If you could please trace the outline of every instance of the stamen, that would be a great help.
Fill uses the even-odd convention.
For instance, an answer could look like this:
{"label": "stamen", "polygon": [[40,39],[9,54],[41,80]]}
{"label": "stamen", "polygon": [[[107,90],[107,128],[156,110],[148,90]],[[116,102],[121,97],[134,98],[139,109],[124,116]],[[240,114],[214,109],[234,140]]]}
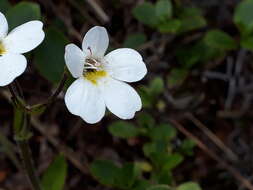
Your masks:
{"label": "stamen", "polygon": [[90,47],[86,48],[90,51],[91,57],[92,55],[92,51]]}
{"label": "stamen", "polygon": [[88,66],[83,68],[86,70],[87,69],[91,69],[98,70],[96,67],[92,66]]}
{"label": "stamen", "polygon": [[86,62],[85,63],[84,65],[87,65],[93,67],[95,66],[90,63]]}

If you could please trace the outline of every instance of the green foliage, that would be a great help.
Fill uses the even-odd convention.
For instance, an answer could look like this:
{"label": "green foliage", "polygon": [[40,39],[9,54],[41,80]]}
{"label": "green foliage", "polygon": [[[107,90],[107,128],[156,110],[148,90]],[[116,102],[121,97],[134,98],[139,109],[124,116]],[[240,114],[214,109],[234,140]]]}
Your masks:
{"label": "green foliage", "polygon": [[173,13],[173,8],[172,4],[170,0],[158,0],[156,4],[155,5],[155,11],[157,19],[162,21],[168,19],[172,17]]}
{"label": "green foliage", "polygon": [[103,184],[109,186],[111,186],[123,189],[130,189],[134,185],[136,181],[136,177],[139,175],[139,171],[135,164],[131,163],[127,163],[125,164],[121,167],[116,166],[115,164],[110,161],[104,160],[97,160],[92,163],[91,168],[91,172],[93,176]]}
{"label": "green foliage", "polygon": [[179,186],[178,186],[176,190],[201,190],[201,187],[196,183],[192,182],[188,182],[183,184],[182,184]]}
{"label": "green foliage", "polygon": [[140,96],[141,94],[142,102],[144,107],[148,107],[149,108],[153,106],[157,100],[157,98],[161,95],[164,90],[164,82],[162,78],[161,77],[157,77],[150,81],[150,82],[149,86],[141,86],[139,90]]}
{"label": "green foliage", "polygon": [[180,148],[183,153],[187,155],[192,156],[193,154],[193,148],[194,148],[196,144],[193,140],[189,139],[185,139],[182,143]]}
{"label": "green foliage", "polygon": [[225,55],[225,50],[223,50],[211,47],[206,43],[204,39],[201,39],[201,40],[195,43],[196,44],[191,44],[187,46],[178,48],[176,52],[176,55],[180,63],[182,64],[183,68],[188,69],[194,66],[198,63],[201,62],[205,62],[216,58],[221,57]]}
{"label": "green foliage", "polygon": [[118,174],[119,174],[119,169],[115,164],[110,161],[104,160],[97,160],[93,162],[91,166],[91,172],[94,177],[96,177],[97,180],[99,180],[99,182],[105,185],[111,186],[114,185]]}
{"label": "green foliage", "polygon": [[151,128],[155,126],[155,121],[153,117],[149,114],[144,112],[143,112],[139,114],[137,119],[139,126],[142,126],[144,128]]}
{"label": "green foliage", "polygon": [[59,155],[51,164],[44,174],[42,178],[42,186],[44,190],[63,190],[67,174],[67,163],[65,159],[62,155]]}
{"label": "green foliage", "polygon": [[40,7],[37,3],[27,2],[20,2],[6,12],[6,16],[8,21],[10,31],[13,28],[32,20],[40,20],[41,16]]}
{"label": "green foliage", "polygon": [[138,130],[135,126],[128,122],[123,121],[119,121],[114,123],[109,126],[109,132],[114,136],[123,138],[127,138],[134,137],[138,135]]}
{"label": "green foliage", "polygon": [[237,44],[235,40],[230,36],[226,33],[220,30],[211,30],[207,32],[205,37],[204,39],[206,44],[210,47],[223,50],[232,50],[237,48]]}
{"label": "green foliage", "polygon": [[253,51],[253,35],[251,36],[243,37],[240,42],[240,44],[243,48]]}
{"label": "green foliage", "polygon": [[181,9],[180,7],[178,12],[179,12],[178,16],[181,21],[181,26],[178,31],[179,33],[183,33],[198,29],[206,26],[207,24],[205,19],[202,15],[202,13],[200,9],[193,7],[182,7]]}
{"label": "green foliage", "polygon": [[145,34],[141,33],[137,34],[133,34],[128,36],[123,45],[124,47],[129,48],[137,49],[139,47],[147,41],[147,38]]}
{"label": "green foliage", "polygon": [[179,33],[183,33],[198,29],[206,26],[206,19],[205,21],[204,17],[200,16],[195,16],[197,17],[192,17],[182,18],[181,20],[181,24],[179,29],[178,30]]}
{"label": "green foliage", "polygon": [[156,185],[152,186],[146,189],[149,190],[172,190],[174,189],[167,185]]}
{"label": "green foliage", "polygon": [[6,12],[11,6],[8,0],[1,0],[0,3],[0,13],[1,11],[4,15]]}
{"label": "green foliage", "polygon": [[144,4],[139,5],[133,9],[133,16],[140,22],[149,26],[154,27],[157,23],[157,21],[155,7],[152,3],[146,2],[142,3]]}
{"label": "green foliage", "polygon": [[182,23],[181,20],[177,19],[171,19],[163,23],[161,23],[158,27],[159,31],[162,33],[177,33],[177,32],[180,28]]}
{"label": "green foliage", "polygon": [[237,26],[242,34],[244,35],[248,35],[253,32],[253,11],[252,13],[253,7],[253,0],[243,0],[245,1],[241,1],[241,3],[239,3],[235,10],[234,17],[234,21]]}
{"label": "green foliage", "polygon": [[160,124],[159,126],[155,127],[150,130],[150,135],[151,139],[160,141],[158,140],[168,141],[172,139],[176,136],[176,131],[173,127],[168,124]]}
{"label": "green foliage", "polygon": [[181,85],[187,77],[188,75],[188,69],[182,68],[175,68],[174,70],[173,68],[167,78],[167,86],[170,88],[176,87]]}
{"label": "green foliage", "polygon": [[36,49],[35,58],[35,63],[37,68],[41,75],[42,75],[51,82],[56,83],[60,81],[63,72],[65,63],[64,58],[65,46],[68,42],[67,38],[65,37],[63,33],[54,28],[48,28],[46,31],[46,37],[43,43]]}
{"label": "green foliage", "polygon": [[[179,34],[204,27],[205,27],[207,23],[200,10],[196,8],[188,7],[181,7],[177,9],[173,6],[172,2],[169,0],[159,0],[154,4],[149,2],[145,2],[139,5],[133,9],[133,16],[140,22],[146,25],[156,29],[163,33],[168,33]],[[173,18],[173,12],[180,14],[175,14],[176,18]],[[176,11],[172,10],[176,9]]]}
{"label": "green foliage", "polygon": [[[166,188],[173,184],[173,171],[184,159],[184,150],[188,155],[188,152],[192,152],[193,147],[189,141],[185,142],[184,149],[182,147],[177,151],[171,143],[176,137],[177,133],[174,127],[168,123],[157,124],[152,116],[147,113],[142,113],[137,116],[138,127],[128,122],[116,122],[108,128],[109,132],[114,136],[118,137],[127,138],[143,136],[149,139],[142,147],[146,160],[123,164],[120,168],[110,161],[100,160],[93,162],[91,169],[92,175],[101,183],[105,185],[125,190],[145,190],[155,188]],[[159,94],[163,88],[160,79],[156,79],[156,81],[151,82],[150,85],[153,93]],[[149,179],[143,178],[143,173],[150,173]],[[154,185],[156,184],[165,184],[163,185]]]}
{"label": "green foliage", "polygon": [[164,88],[164,82],[162,78],[158,77],[157,77],[153,79],[150,84],[150,93],[154,95],[158,95],[163,92]]}

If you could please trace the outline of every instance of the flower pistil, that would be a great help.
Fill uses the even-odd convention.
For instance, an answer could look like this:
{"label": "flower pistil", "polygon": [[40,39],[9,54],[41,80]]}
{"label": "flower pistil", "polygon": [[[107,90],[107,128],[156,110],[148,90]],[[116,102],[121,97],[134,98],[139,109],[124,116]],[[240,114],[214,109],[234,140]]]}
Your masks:
{"label": "flower pistil", "polygon": [[0,55],[4,55],[2,54],[6,53],[6,50],[2,42],[0,40]]}
{"label": "flower pistil", "polygon": [[95,85],[97,85],[97,81],[102,78],[107,76],[107,75],[106,71],[100,70],[101,71],[92,70],[94,71],[89,71],[84,74],[84,77],[88,80]]}

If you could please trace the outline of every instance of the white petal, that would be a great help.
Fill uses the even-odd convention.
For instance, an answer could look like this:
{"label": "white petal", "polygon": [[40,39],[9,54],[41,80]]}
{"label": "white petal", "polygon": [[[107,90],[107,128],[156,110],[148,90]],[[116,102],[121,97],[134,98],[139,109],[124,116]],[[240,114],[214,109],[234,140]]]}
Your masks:
{"label": "white petal", "polygon": [[111,52],[105,56],[106,63],[103,65],[105,65],[105,69],[109,72],[112,77],[116,79],[128,82],[135,82],[140,80],[146,75],[147,71],[146,65],[145,64],[140,54],[136,51],[132,49],[126,48],[120,48],[122,49],[117,49]]}
{"label": "white petal", "polygon": [[8,31],[8,23],[5,16],[0,12],[0,40],[6,36]]}
{"label": "white petal", "polygon": [[38,46],[43,40],[45,36],[45,34],[42,28],[43,27],[43,23],[39,21],[31,21],[17,27],[12,30],[4,40],[4,43],[6,47],[8,52],[17,53],[25,53],[30,51]]}
{"label": "white petal", "polygon": [[91,55],[92,52],[92,57],[97,58],[102,58],[104,55],[108,47],[109,43],[109,38],[106,30],[104,27],[96,26],[92,28],[86,33],[86,34],[83,40],[82,47],[83,51],[88,55]]}
{"label": "white petal", "polygon": [[6,54],[2,56],[0,56],[0,67],[1,65],[0,74],[0,86],[5,86],[11,83],[15,78],[19,76],[25,71],[27,64],[26,58],[22,55],[18,54]]}
{"label": "white petal", "polygon": [[134,117],[136,111],[138,111],[141,109],[142,105],[140,97],[134,89],[129,85],[123,82],[112,79],[108,79],[103,89],[103,94],[107,108],[114,114],[120,118],[123,119],[130,119]]}
{"label": "white petal", "polygon": [[83,74],[84,65],[85,59],[85,55],[83,51],[80,48],[73,44],[70,44],[66,46],[65,51],[65,61],[68,68],[74,78],[77,78],[82,76]]}
{"label": "white petal", "polygon": [[92,124],[98,122],[102,119],[105,114],[105,104],[100,92],[99,88],[83,78],[79,78],[69,87],[66,93],[65,98],[65,102],[68,109],[72,114],[79,116],[88,123]]}

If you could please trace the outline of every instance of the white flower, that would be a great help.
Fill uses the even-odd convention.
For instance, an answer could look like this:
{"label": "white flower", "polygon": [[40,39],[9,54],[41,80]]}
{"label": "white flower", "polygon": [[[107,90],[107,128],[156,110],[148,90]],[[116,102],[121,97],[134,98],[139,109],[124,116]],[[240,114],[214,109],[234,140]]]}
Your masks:
{"label": "white flower", "polygon": [[100,121],[105,114],[106,107],[114,114],[120,118],[125,119],[130,119],[134,117],[136,111],[140,110],[142,106],[141,99],[135,90],[124,82],[135,82],[141,80],[146,75],[147,71],[145,64],[140,54],[136,50],[125,48],[117,49],[104,56],[109,44],[109,38],[106,29],[102,27],[97,26],[90,29],[86,34],[83,40],[82,46],[82,50],[73,44],[66,45],[65,56],[66,64],[73,77],[77,78],[68,89],[65,96],[65,102],[68,109],[72,114],[79,116],[88,123],[92,124]]}
{"label": "white flower", "polygon": [[39,45],[44,39],[45,35],[42,29],[43,23],[39,21],[31,21],[26,23],[19,26],[14,29],[7,35],[8,31],[8,24],[6,19],[4,15],[0,12],[0,86],[4,86],[10,84],[15,78],[19,76],[25,71],[27,64],[27,60],[22,54],[30,51]]}

